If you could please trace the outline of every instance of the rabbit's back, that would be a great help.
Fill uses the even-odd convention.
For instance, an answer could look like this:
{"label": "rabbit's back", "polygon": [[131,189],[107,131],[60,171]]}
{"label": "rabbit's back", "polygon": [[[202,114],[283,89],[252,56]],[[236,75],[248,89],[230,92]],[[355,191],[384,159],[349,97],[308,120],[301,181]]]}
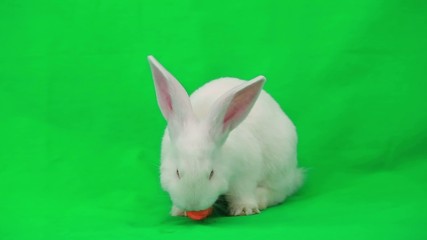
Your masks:
{"label": "rabbit's back", "polygon": [[203,118],[207,117],[215,101],[224,94],[228,91],[237,86],[245,82],[245,81],[235,78],[222,78],[215,80],[211,81],[205,84],[192,93],[190,97],[194,113],[198,118]]}

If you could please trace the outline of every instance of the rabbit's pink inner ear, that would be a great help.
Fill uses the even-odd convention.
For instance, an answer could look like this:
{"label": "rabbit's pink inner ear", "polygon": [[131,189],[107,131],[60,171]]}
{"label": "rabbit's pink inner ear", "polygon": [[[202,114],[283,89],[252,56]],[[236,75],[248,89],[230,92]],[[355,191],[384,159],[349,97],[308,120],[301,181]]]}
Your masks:
{"label": "rabbit's pink inner ear", "polygon": [[173,110],[172,101],[170,93],[169,87],[166,80],[162,74],[156,71],[155,73],[156,83],[158,88],[159,96],[159,102],[162,108],[166,115],[169,115]]}
{"label": "rabbit's pink inner ear", "polygon": [[263,84],[263,81],[259,81],[243,89],[235,94],[228,107],[223,119],[223,129],[224,131],[228,130],[232,130],[234,128],[247,116],[256,100]]}
{"label": "rabbit's pink inner ear", "polygon": [[173,110],[172,97],[170,94],[170,90],[169,86],[168,81],[163,73],[161,73],[157,66],[154,66],[153,69],[154,78],[156,87],[156,92],[159,105],[161,110],[163,114],[166,119],[170,119],[169,118]]}
{"label": "rabbit's pink inner ear", "polygon": [[227,111],[224,117],[223,122],[224,127],[228,126],[228,125],[236,119],[238,119],[242,116],[249,105],[250,101],[251,100],[246,97],[242,97],[236,96],[237,97],[233,98],[232,102],[227,110]]}

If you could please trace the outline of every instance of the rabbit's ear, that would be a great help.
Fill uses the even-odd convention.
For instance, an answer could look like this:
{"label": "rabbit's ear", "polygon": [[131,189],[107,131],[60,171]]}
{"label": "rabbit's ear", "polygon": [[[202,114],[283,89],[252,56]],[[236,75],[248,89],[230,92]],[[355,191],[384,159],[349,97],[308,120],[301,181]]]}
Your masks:
{"label": "rabbit's ear", "polygon": [[218,141],[223,142],[231,131],[241,123],[247,116],[252,108],[258,97],[266,80],[264,76],[259,76],[229,91],[216,101],[210,116],[210,134]]}
{"label": "rabbit's ear", "polygon": [[168,128],[171,134],[176,134],[176,132],[183,128],[184,124],[189,121],[193,118],[193,113],[189,97],[186,91],[180,83],[152,56],[148,56],[148,59],[151,69],[154,80],[157,100],[161,111],[164,117],[168,122]]}

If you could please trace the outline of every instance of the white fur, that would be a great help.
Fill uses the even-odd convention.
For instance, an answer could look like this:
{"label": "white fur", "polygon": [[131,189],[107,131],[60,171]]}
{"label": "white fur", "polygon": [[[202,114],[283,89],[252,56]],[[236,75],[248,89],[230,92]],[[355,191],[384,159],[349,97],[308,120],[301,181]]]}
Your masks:
{"label": "white fur", "polygon": [[[250,81],[245,81],[234,78],[222,78],[209,82],[194,92],[190,97],[191,107],[184,110],[179,109],[180,116],[184,115],[189,117],[166,118],[169,122],[162,141],[161,160],[161,185],[170,194],[173,205],[171,214],[175,216],[185,214],[185,211],[194,211],[206,209],[212,206],[219,196],[225,194],[230,207],[230,215],[247,215],[257,213],[266,208],[281,203],[301,186],[303,179],[302,170],[297,167],[297,134],[293,124],[273,98],[268,93],[261,89],[265,79],[261,76]],[[254,103],[240,120],[232,118],[236,126],[221,133],[222,117],[233,103],[233,99],[239,92]],[[161,71],[171,86],[175,86],[179,82],[150,55],[149,59],[153,71]],[[171,87],[162,93],[156,88],[158,96],[165,93],[186,98],[186,93],[173,93],[178,87]],[[259,95],[255,96],[245,93],[258,90]],[[215,170],[213,177],[209,179],[211,170]],[[215,116],[220,116],[218,121]],[[172,112],[179,110],[174,108]],[[170,134],[171,128],[174,134]],[[180,177],[177,175],[178,168]]]}

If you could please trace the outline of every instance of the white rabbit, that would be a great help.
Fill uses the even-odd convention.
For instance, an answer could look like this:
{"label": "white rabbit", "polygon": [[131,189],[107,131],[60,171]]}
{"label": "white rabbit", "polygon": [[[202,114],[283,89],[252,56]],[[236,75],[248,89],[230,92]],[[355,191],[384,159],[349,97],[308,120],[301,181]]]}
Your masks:
{"label": "white rabbit", "polygon": [[222,78],[209,82],[194,92],[190,98],[182,85],[152,56],[148,57],[154,79],[157,99],[162,113],[168,124],[162,140],[160,176],[162,188],[170,195],[173,205],[170,215],[177,216],[184,215],[186,211],[199,211],[211,208],[220,195],[225,195],[231,215],[248,215],[258,213],[265,208],[281,203],[301,186],[303,181],[303,171],[297,165],[297,137],[294,125],[271,96],[262,89],[265,79],[262,75],[247,82],[234,78]]}

